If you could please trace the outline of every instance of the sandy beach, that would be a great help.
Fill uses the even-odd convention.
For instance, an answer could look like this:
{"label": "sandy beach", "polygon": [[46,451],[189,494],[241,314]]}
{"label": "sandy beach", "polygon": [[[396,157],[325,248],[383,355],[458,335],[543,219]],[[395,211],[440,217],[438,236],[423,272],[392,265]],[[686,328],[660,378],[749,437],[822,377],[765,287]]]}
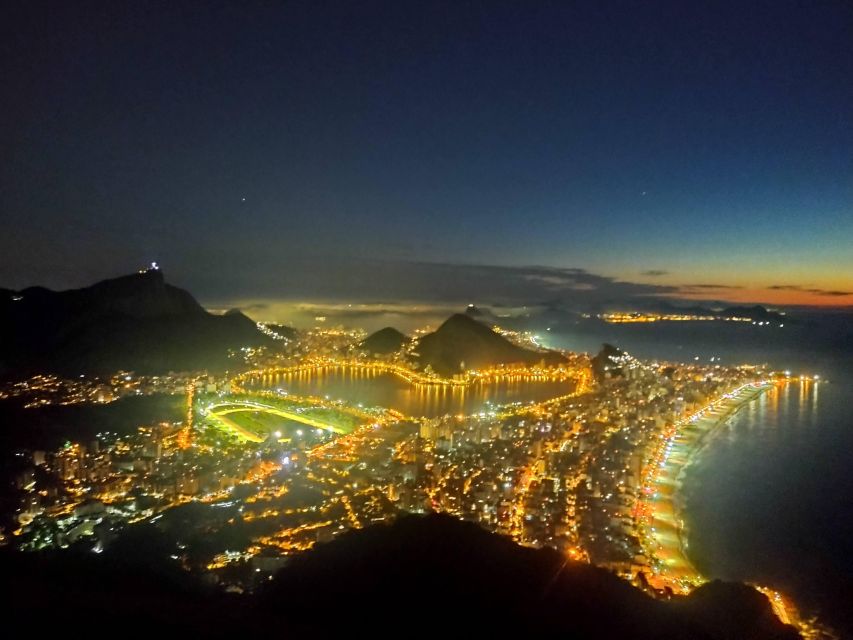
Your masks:
{"label": "sandy beach", "polygon": [[682,506],[679,493],[684,472],[709,436],[742,407],[772,387],[772,383],[763,382],[743,386],[714,401],[675,425],[664,434],[656,450],[653,462],[645,474],[635,515],[637,530],[652,572],[649,582],[658,589],[670,588],[677,593],[684,593],[705,580],[689,560],[686,551],[688,543],[681,513]]}

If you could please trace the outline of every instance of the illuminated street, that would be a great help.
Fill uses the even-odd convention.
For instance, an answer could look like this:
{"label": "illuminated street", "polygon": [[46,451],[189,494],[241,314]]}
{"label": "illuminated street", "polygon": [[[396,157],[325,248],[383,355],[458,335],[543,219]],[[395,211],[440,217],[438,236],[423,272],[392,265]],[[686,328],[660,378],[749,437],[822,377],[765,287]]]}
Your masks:
{"label": "illuminated street", "polygon": [[115,636],[141,629],[218,637],[367,635],[400,638],[429,625],[436,635],[654,640],[833,640],[853,636],[853,210],[853,2],[844,2],[404,2],[12,2],[3,12],[0,207],[0,562],[8,582],[6,627],[42,636]]}

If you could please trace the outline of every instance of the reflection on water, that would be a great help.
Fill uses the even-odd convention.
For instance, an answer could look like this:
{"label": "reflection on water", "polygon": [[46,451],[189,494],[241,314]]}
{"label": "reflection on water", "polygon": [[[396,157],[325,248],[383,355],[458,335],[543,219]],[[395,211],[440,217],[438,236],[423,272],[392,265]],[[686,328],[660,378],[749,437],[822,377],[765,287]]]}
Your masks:
{"label": "reflection on water", "polygon": [[395,409],[407,415],[433,417],[446,414],[473,413],[483,410],[489,406],[519,401],[523,402],[540,401],[569,393],[574,389],[575,383],[571,380],[536,380],[507,378],[494,382],[474,384],[466,387],[458,386],[413,385],[391,374],[364,369],[341,367],[265,376],[258,383],[258,387],[280,389],[298,395],[327,396],[331,399],[339,399],[368,406],[379,406]]}
{"label": "reflection on water", "polygon": [[848,508],[853,491],[849,452],[853,451],[853,425],[850,408],[853,403],[853,386],[848,378],[839,378],[838,383],[793,382],[768,392],[736,414],[726,428],[708,444],[686,474],[684,487],[691,559],[706,576],[737,580],[752,580],[776,587],[794,596],[797,602],[822,612],[830,623],[849,635],[853,628],[846,603],[853,594],[853,515]]}

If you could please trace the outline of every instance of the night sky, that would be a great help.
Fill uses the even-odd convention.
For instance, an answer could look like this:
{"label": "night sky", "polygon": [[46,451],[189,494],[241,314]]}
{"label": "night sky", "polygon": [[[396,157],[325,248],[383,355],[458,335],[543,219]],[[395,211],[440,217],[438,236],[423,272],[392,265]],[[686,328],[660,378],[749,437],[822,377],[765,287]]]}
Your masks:
{"label": "night sky", "polygon": [[0,286],[79,286],[159,260],[170,279],[208,300],[247,297],[431,297],[454,297],[479,286],[501,294],[501,282],[531,283],[530,295],[602,290],[785,304],[852,305],[853,280],[853,4],[846,1],[776,2],[491,2],[25,3],[4,11],[0,33],[0,140],[4,160],[0,167]]}

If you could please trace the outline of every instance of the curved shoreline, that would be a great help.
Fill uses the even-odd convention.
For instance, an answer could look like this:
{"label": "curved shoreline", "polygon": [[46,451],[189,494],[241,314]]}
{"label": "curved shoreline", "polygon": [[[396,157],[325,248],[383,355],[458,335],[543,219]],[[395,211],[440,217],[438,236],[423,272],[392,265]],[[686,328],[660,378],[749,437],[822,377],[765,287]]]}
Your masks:
{"label": "curved shoreline", "polygon": [[[691,466],[695,464],[703,451],[710,446],[715,436],[725,426],[745,407],[763,395],[770,388],[764,387],[745,399],[739,402],[728,411],[724,413],[707,429],[702,431],[691,445],[687,460],[680,468],[675,480],[677,489],[673,497],[673,508],[678,524],[678,538],[681,552],[690,562],[694,566],[687,551],[689,539],[689,527],[685,521],[684,514],[687,506],[686,499],[682,491],[686,476]],[[697,574],[701,573],[697,570]]]}
{"label": "curved shoreline", "polygon": [[587,367],[576,368],[562,365],[554,367],[516,366],[491,368],[484,371],[468,371],[461,377],[448,378],[435,374],[427,374],[396,363],[376,361],[322,359],[312,362],[307,362],[289,366],[245,371],[236,376],[232,382],[238,384],[246,381],[274,375],[288,375],[328,369],[346,368],[386,373],[396,376],[414,386],[446,386],[462,388],[503,379],[526,378],[536,380],[571,380],[588,375]]}
{"label": "curved shoreline", "polygon": [[686,552],[687,542],[686,527],[683,521],[683,498],[680,493],[685,471],[711,435],[742,407],[757,398],[774,385],[770,382],[763,381],[744,385],[718,398],[687,418],[678,422],[665,432],[653,453],[651,462],[644,471],[640,494],[635,511],[635,528],[651,570],[650,585],[662,590],[670,589],[676,593],[686,593],[707,580],[695,567]]}
{"label": "curved shoreline", "polygon": [[[675,424],[662,435],[662,441],[653,453],[652,462],[645,473],[635,512],[635,529],[642,546],[650,573],[648,584],[659,591],[685,594],[709,580],[695,568],[687,553],[687,528],[683,520],[684,502],[680,492],[685,473],[719,428],[725,424],[742,408],[775,386],[773,381],[765,380],[744,385],[716,399],[694,414]],[[793,603],[779,592],[766,586],[751,584],[755,588],[766,596],[775,614],[781,622],[795,627],[802,637],[811,639],[836,637],[832,632],[815,620],[805,620]]]}

